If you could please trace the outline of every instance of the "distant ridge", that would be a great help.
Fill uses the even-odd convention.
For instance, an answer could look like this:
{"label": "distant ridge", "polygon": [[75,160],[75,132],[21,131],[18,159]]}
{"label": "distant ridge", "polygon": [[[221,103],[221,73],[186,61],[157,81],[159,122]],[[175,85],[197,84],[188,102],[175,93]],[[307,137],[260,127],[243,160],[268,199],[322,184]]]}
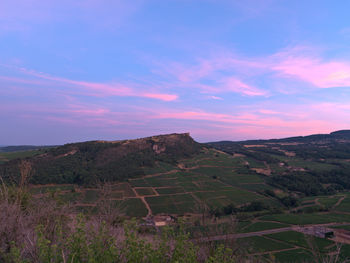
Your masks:
{"label": "distant ridge", "polygon": [[207,143],[209,144],[221,143],[226,142],[241,143],[250,144],[266,142],[291,142],[289,141],[298,142],[313,141],[322,140],[341,139],[350,140],[350,130],[338,130],[340,131],[335,131],[328,134],[316,134],[304,136],[300,136],[290,137],[278,139],[260,139],[250,140],[234,141],[225,140],[223,141],[211,142]]}
{"label": "distant ridge", "polygon": [[330,135],[337,136],[345,136],[350,137],[350,130],[338,130],[340,131],[331,132]]}
{"label": "distant ridge", "polygon": [[17,146],[0,146],[0,152],[9,152],[26,151],[35,150],[49,148],[58,147],[56,146],[50,146],[46,145],[42,146],[26,145],[19,145]]}

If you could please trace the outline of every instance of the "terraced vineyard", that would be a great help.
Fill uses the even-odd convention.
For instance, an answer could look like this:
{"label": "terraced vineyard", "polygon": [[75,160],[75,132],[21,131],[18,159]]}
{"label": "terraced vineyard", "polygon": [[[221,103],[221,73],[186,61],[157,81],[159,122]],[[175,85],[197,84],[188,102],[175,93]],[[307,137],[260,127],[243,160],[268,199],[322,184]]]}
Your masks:
{"label": "terraced vineyard", "polygon": [[[201,207],[215,208],[233,204],[238,207],[258,200],[267,203],[273,202],[273,198],[260,194],[265,189],[272,189],[264,183],[264,176],[256,174],[253,170],[246,169],[244,158],[235,158],[214,149],[205,148],[202,152],[191,159],[182,160],[175,166],[166,166],[162,163],[157,163],[157,167],[141,178],[131,179],[127,182],[106,184],[93,188],[80,187],[72,184],[58,185],[31,185],[33,194],[53,194],[63,197],[63,201],[79,207],[89,207],[98,205],[99,201],[106,200],[117,201],[125,203],[133,199],[139,199],[143,203],[139,202],[138,209],[145,212],[141,213],[135,209],[126,209],[128,215],[133,216],[142,214],[142,216],[161,214],[181,215],[186,214],[199,214]],[[239,171],[244,169],[244,174]],[[250,190],[255,188],[259,190]]]}
{"label": "terraced vineyard", "polygon": [[[341,132],[334,135],[322,135],[266,141],[222,142],[200,145],[193,141],[188,135],[172,135],[172,144],[169,151],[165,150],[167,146],[166,137],[153,137],[132,141],[107,143],[91,142],[53,149],[49,161],[54,165],[48,169],[54,171],[54,176],[44,179],[62,183],[39,184],[29,184],[30,191],[36,199],[49,195],[61,203],[71,206],[75,213],[83,212],[93,214],[112,208],[123,218],[137,217],[142,222],[158,215],[171,216],[173,220],[184,218],[189,232],[196,242],[236,240],[243,245],[249,243],[253,250],[252,255],[263,255],[267,262],[276,260],[286,263],[293,254],[293,261],[302,261],[312,257],[316,250],[324,255],[337,249],[336,242],[342,243],[341,253],[342,257],[350,257],[350,233],[348,239],[342,238],[350,226],[350,161],[350,140],[346,140],[348,133]],[[17,154],[18,160],[2,160],[6,164],[21,164],[21,160],[32,161],[34,165],[41,165],[47,154],[36,150]],[[60,175],[59,170],[70,166],[79,161],[78,170]],[[330,239],[315,237],[318,230],[325,232],[334,232],[335,236]],[[192,144],[187,150],[176,148],[176,142],[178,136],[182,145]],[[119,170],[117,164],[133,168],[125,174]],[[77,183],[65,183],[73,178],[78,178]],[[119,152],[113,148],[116,143],[123,151]],[[80,179],[85,174],[90,180]],[[34,183],[38,179],[33,171]],[[146,156],[152,152],[152,159]],[[5,167],[4,172],[12,170]],[[139,151],[140,144],[144,149]],[[107,162],[107,170],[103,165]],[[91,180],[98,177],[99,181]]]}
{"label": "terraced vineyard", "polygon": [[[207,220],[204,225],[211,226],[211,231],[206,231],[202,228],[189,230],[195,235],[201,236],[206,232],[208,236],[222,234],[222,240],[226,239],[228,234],[241,235],[251,235],[247,237],[235,237],[238,243],[247,244],[253,249],[255,255],[265,255],[267,261],[273,258],[285,263],[292,254],[294,260],[301,262],[308,258],[312,258],[310,244],[316,244],[322,253],[336,248],[336,243],[332,240],[304,236],[303,232],[295,232],[292,227],[301,226],[312,226],[326,224],[343,224],[335,227],[347,229],[350,225],[350,194],[346,192],[337,193],[333,195],[303,197],[296,207],[287,207],[280,201],[278,196],[285,196],[289,192],[267,184],[268,175],[258,173],[252,168],[247,166],[248,160],[242,156],[232,156],[212,148],[204,148],[201,153],[192,158],[179,161],[177,165],[166,165],[159,163],[142,178],[130,179],[126,182],[105,184],[94,188],[87,188],[72,184],[62,185],[32,185],[31,190],[34,195],[54,195],[65,203],[73,205],[79,211],[96,212],[101,204],[108,202],[120,210],[121,214],[133,217],[147,217],[161,214],[172,215],[176,217],[185,215],[189,222],[194,222],[199,219],[204,212],[208,213],[231,205],[241,210],[235,214],[238,219],[238,226],[231,228],[227,226],[231,219],[223,213],[220,217],[221,222]],[[250,211],[243,210],[253,202],[261,202],[262,208]],[[348,245],[344,244],[342,250],[342,255],[347,257]],[[275,197],[265,193],[270,191],[276,193]],[[270,234],[269,231],[282,231]]]}

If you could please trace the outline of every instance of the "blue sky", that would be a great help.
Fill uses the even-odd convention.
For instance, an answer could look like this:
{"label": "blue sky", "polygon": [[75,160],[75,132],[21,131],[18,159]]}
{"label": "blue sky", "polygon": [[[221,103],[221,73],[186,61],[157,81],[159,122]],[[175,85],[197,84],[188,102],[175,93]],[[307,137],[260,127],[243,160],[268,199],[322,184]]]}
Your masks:
{"label": "blue sky", "polygon": [[0,4],[0,144],[59,144],[68,142],[101,139],[113,140],[176,132],[189,132],[197,141],[234,140],[262,138],[271,138],[329,132],[350,127],[350,21],[348,17],[350,1],[299,1],[249,0],[245,1],[181,0],[136,0],[132,1],[116,0],[60,0],[3,0]]}

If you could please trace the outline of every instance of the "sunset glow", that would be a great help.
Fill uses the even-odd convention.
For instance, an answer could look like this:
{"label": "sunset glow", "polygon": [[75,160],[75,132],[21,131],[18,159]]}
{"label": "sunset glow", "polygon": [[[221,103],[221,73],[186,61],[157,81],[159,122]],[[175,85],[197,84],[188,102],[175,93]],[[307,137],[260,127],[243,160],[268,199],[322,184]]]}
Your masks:
{"label": "sunset glow", "polygon": [[132,1],[116,0],[62,1],[52,0],[0,0],[0,145],[21,144],[61,144],[76,141],[129,139],[159,134],[179,132],[189,132],[194,139],[201,142],[213,141],[276,138],[322,133],[350,128],[350,38],[349,1],[289,1],[261,0],[236,1],[188,0],[140,0]]}

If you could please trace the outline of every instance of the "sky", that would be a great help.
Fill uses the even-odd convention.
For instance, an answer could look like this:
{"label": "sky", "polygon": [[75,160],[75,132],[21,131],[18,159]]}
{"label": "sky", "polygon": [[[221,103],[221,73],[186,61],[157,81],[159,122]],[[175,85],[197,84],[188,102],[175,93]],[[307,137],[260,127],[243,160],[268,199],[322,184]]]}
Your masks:
{"label": "sky", "polygon": [[194,139],[200,142],[226,140],[265,139],[330,132],[350,127],[350,0],[307,0],[141,0],[0,0],[0,145],[39,144],[61,144],[78,141],[131,139],[161,134],[189,132]]}

